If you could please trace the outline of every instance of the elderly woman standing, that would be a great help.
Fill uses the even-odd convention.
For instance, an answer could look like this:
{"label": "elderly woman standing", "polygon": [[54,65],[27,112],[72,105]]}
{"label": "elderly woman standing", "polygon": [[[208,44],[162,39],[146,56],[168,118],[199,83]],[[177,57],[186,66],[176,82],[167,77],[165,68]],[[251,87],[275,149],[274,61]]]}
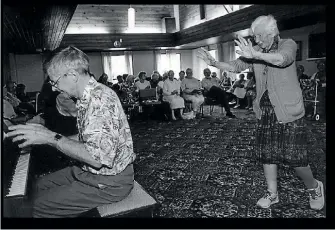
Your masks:
{"label": "elderly woman standing", "polygon": [[169,102],[171,110],[171,115],[173,120],[177,120],[176,119],[174,112],[175,109],[179,109],[180,115],[180,117],[183,117],[183,108],[185,107],[183,98],[179,96],[180,94],[180,84],[178,80],[174,79],[174,73],[171,69],[168,73],[168,79],[164,81],[163,90],[163,101]]}
{"label": "elderly woman standing", "polygon": [[295,61],[297,48],[297,44],[291,39],[281,39],[279,33],[276,21],[272,15],[262,16],[255,19],[251,26],[251,32],[257,45],[254,47],[249,39],[248,43],[244,38],[240,37],[236,41],[241,50],[236,52],[242,56],[234,61],[228,63],[218,62],[211,56],[209,52],[203,49],[199,52],[204,60],[211,66],[232,72],[240,72],[248,68],[253,68],[256,80],[256,99],[254,100],[253,109],[258,120],[256,136],[256,151],[257,159],[263,164],[264,172],[267,184],[267,190],[263,197],[257,201],[257,205],[263,208],[267,208],[274,204],[279,202],[279,196],[277,192],[277,164],[288,165],[295,168],[296,173],[303,181],[309,194],[310,208],[317,210],[321,210],[324,206],[324,191],[322,182],[314,179],[309,163],[306,129],[306,125],[303,117],[305,113],[302,94],[297,77]]}
{"label": "elderly woman standing", "polygon": [[193,72],[191,68],[187,68],[189,69],[186,69],[186,75],[182,82],[180,86],[183,93],[183,96],[185,100],[193,102],[192,103],[192,111],[195,116],[199,117],[200,115],[199,111],[201,105],[204,101],[204,97],[202,94],[202,89],[201,82],[197,79],[193,77]]}

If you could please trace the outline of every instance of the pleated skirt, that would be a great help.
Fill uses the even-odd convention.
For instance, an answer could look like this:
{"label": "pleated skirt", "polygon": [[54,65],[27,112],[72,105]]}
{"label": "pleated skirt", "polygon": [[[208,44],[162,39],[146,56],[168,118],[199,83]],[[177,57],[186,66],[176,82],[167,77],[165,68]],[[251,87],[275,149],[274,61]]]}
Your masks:
{"label": "pleated skirt", "polygon": [[257,124],[256,131],[255,157],[257,161],[262,164],[276,164],[280,166],[300,167],[304,167],[309,164],[308,159],[307,132],[306,124],[304,118],[301,118],[292,122],[282,124],[278,122],[272,105],[268,95],[268,91],[265,91],[260,102],[260,107],[262,112],[261,117]]}

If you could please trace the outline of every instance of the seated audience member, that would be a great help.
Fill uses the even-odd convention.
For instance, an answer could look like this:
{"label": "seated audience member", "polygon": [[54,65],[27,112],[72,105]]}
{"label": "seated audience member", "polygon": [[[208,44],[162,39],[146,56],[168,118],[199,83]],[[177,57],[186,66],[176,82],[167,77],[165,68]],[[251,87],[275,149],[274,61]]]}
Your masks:
{"label": "seated audience member", "polygon": [[82,213],[102,205],[118,202],[128,196],[134,185],[134,176],[133,163],[136,156],[133,150],[132,138],[128,122],[118,97],[111,89],[98,82],[88,74],[89,61],[86,54],[74,47],[68,47],[54,54],[45,65],[53,85],[59,91],[64,92],[77,99],[78,113],[77,122],[79,134],[75,136],[67,137],[58,134],[40,125],[11,126],[8,136],[12,137],[16,136],[13,141],[25,141],[18,146],[22,148],[32,145],[49,145],[57,149],[66,155],[81,163],[81,167],[75,166],[65,168],[41,178],[37,182],[33,205],[33,217],[48,218],[78,217]]}
{"label": "seated audience member", "polygon": [[120,75],[118,75],[117,78],[117,83],[113,84],[112,89],[116,92],[122,102],[122,98],[126,96],[125,95],[123,88],[124,88],[124,84],[123,77]]}
{"label": "seated audience member", "polygon": [[157,74],[159,79],[160,82],[162,80],[162,76],[160,75],[159,71],[155,70],[154,69],[153,74]]}
{"label": "seated audience member", "polygon": [[35,115],[35,107],[27,102],[22,102],[16,95],[16,86],[15,82],[11,81],[8,81],[6,84],[7,93],[4,95],[4,99],[8,101],[13,107],[15,111],[19,116],[27,114],[34,115]]}
{"label": "seated audience member", "polygon": [[184,72],[183,70],[179,72],[179,79],[181,83],[185,77],[185,70]]}
{"label": "seated audience member", "polygon": [[16,88],[16,95],[18,99],[22,102],[28,103],[29,102],[29,98],[26,94],[25,89],[26,88],[24,84],[18,84]]}
{"label": "seated audience member", "polygon": [[124,85],[125,97],[122,102],[124,103],[128,103],[130,104],[135,103],[135,102],[138,98],[138,94],[136,93],[136,89],[134,79],[135,79],[134,75],[128,75],[128,76]]}
{"label": "seated audience member", "polygon": [[245,98],[246,91],[244,87],[246,82],[244,79],[244,74],[240,74],[239,76],[239,80],[235,81],[235,82],[232,87],[233,91],[234,89],[233,93],[236,97],[237,102],[234,108],[239,108],[240,106],[240,100]]}
{"label": "seated audience member", "polygon": [[218,103],[220,103],[222,107],[224,107],[226,112],[226,116],[233,118],[235,118],[235,117],[230,110],[229,104],[228,103],[227,96],[224,90],[220,88],[219,83],[217,79],[211,77],[211,72],[209,68],[207,68],[203,71],[205,78],[203,78],[201,82],[202,86],[203,89],[204,87],[204,96],[215,99]]}
{"label": "seated audience member", "polygon": [[319,61],[317,64],[317,72],[312,75],[311,79],[316,80],[318,80],[320,84],[318,85],[322,85],[320,86],[325,87],[326,81],[326,66],[324,61]]}
{"label": "seated audience member", "polygon": [[15,93],[16,89],[16,85],[15,82],[11,81],[7,81],[6,86],[6,92],[8,92],[4,95],[4,99],[8,101],[14,108],[18,107],[21,102],[17,97]]}
{"label": "seated audience member", "polygon": [[121,89],[124,83],[123,77],[120,75],[118,75],[117,77],[117,81],[116,85],[117,83],[120,87]]}
{"label": "seated audience member", "polygon": [[310,79],[310,77],[305,74],[304,73],[304,66],[302,65],[298,65],[297,68],[297,72],[299,83],[301,79]]}
{"label": "seated audience member", "polygon": [[129,87],[134,86],[135,82],[135,78],[134,75],[128,75],[126,79],[125,84]]}
{"label": "seated audience member", "polygon": [[103,73],[98,80],[98,82],[107,86],[108,84],[108,75],[105,73]]}
{"label": "seated audience member", "polygon": [[164,83],[165,81],[168,77],[167,73],[166,75],[164,74],[163,73],[162,80],[159,81],[157,85],[158,85],[159,89],[159,91],[161,91],[162,93]]}
{"label": "seated audience member", "polygon": [[186,75],[182,82],[181,83],[181,89],[183,93],[183,97],[186,101],[190,101],[192,104],[192,113],[197,117],[201,117],[200,111],[200,107],[203,103],[204,102],[204,98],[202,94],[201,82],[197,79],[193,77],[193,72],[191,68],[186,69]]}
{"label": "seated audience member", "polygon": [[128,76],[128,74],[123,74],[122,77],[124,83],[125,83]]}
{"label": "seated audience member", "polygon": [[[32,116],[27,114],[27,115],[22,116],[18,116],[14,109],[14,108],[10,102],[3,98],[3,105],[2,109],[3,117],[3,122],[8,126],[10,126],[17,123],[24,123],[29,120]],[[4,98],[7,93],[7,88],[5,87],[3,87],[3,96]]]}
{"label": "seated audience member", "polygon": [[145,72],[145,80],[149,81],[150,83],[151,79],[151,76],[147,76]]}
{"label": "seated audience member", "polygon": [[225,87],[230,87],[232,86],[232,82],[231,79],[227,74],[227,72],[223,72],[221,81],[221,85]]}
{"label": "seated audience member", "polygon": [[182,119],[183,115],[183,110],[185,107],[183,98],[179,96],[180,94],[180,83],[175,79],[174,78],[174,73],[171,69],[168,73],[168,79],[164,81],[163,90],[163,101],[165,101],[169,103],[171,111],[171,114],[172,120],[176,120],[175,113],[175,109],[179,109],[180,116]]}
{"label": "seated audience member", "polygon": [[150,82],[146,80],[146,72],[142,71],[138,74],[139,81],[135,82],[135,85],[137,89],[136,90],[138,91],[144,89],[148,89],[152,86],[150,86]]}
{"label": "seated audience member", "polygon": [[211,78],[217,82],[218,84],[219,86],[220,84],[220,80],[217,76],[217,73],[216,72],[212,72],[211,74]]}
{"label": "seated audience member", "polygon": [[255,77],[253,72],[248,72],[247,77],[248,81],[249,80],[245,87],[246,91],[246,95],[248,106],[244,109],[253,110],[253,100],[255,99],[256,95],[256,86]]}
{"label": "seated audience member", "polygon": [[151,81],[150,82],[151,88],[156,88],[158,85],[159,79],[159,75],[157,73],[153,73],[151,76]]}

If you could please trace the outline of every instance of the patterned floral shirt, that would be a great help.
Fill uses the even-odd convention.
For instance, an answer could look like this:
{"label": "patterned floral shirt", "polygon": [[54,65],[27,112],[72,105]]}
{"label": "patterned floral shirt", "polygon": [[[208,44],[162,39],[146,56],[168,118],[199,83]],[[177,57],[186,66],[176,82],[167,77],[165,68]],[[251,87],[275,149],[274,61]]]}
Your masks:
{"label": "patterned floral shirt", "polygon": [[79,140],[84,143],[86,149],[94,159],[98,161],[103,165],[101,169],[97,170],[86,165],[83,166],[83,170],[85,170],[95,174],[108,175],[115,175],[123,171],[128,165],[134,161],[136,156],[133,150],[133,143],[129,125],[121,104],[117,95],[112,89],[98,82],[92,77],[89,81],[85,89],[81,98],[77,102],[76,106],[78,110],[77,121],[77,125],[79,133]]}

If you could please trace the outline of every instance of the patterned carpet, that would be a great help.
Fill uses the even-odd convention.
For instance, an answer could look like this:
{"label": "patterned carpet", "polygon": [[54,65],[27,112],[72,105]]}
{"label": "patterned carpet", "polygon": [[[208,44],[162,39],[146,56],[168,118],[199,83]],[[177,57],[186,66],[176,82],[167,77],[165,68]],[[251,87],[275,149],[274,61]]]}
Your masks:
{"label": "patterned carpet", "polygon": [[[251,155],[253,147],[256,119],[252,113],[248,113],[244,110],[233,110],[239,119],[229,119],[220,114],[219,108],[215,108],[214,114],[209,117],[209,108],[205,107],[205,117],[195,120],[182,120],[170,122],[163,122],[150,120],[146,121],[136,121],[131,123],[135,151],[137,155],[135,163],[135,178],[160,204],[153,214],[157,217],[182,218],[190,217],[199,218],[223,217],[234,218],[247,218],[251,217],[264,218],[322,218],[326,216],[325,208],[319,212],[309,209],[308,195],[303,184],[295,174],[293,169],[287,168],[279,168],[278,179],[279,203],[274,205],[269,209],[262,209],[255,206],[256,202],[264,193],[266,186],[261,165],[257,165],[252,162]],[[326,121],[308,121],[309,143],[311,154],[311,167],[316,178],[325,184],[326,157]]]}

